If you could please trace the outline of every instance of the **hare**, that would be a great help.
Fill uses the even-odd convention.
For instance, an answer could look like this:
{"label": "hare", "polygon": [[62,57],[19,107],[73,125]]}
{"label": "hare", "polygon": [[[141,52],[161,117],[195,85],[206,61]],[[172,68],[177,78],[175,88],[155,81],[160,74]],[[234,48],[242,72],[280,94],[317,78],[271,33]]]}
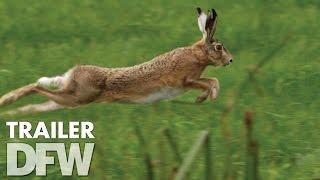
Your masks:
{"label": "hare", "polygon": [[201,75],[205,68],[210,65],[216,66],[229,65],[232,61],[232,56],[224,46],[213,37],[216,29],[217,21],[217,12],[213,9],[206,14],[199,8],[197,8],[199,28],[203,35],[201,40],[190,46],[175,49],[169,52],[162,54],[147,62],[132,67],[114,68],[108,68],[86,65],[77,65],[63,75],[50,78],[44,77],[40,78],[37,82],[23,87],[13,91],[1,97],[0,102],[0,106],[11,103],[31,93],[37,93],[48,98],[50,101],[40,104],[31,104],[6,113],[10,114],[40,112],[65,108],[72,108],[87,104],[94,102],[144,103],[152,103],[158,101],[175,97],[191,89],[198,89],[203,91],[196,99],[197,103],[203,102],[208,97],[212,100],[216,99],[220,90],[218,78],[202,78]]}

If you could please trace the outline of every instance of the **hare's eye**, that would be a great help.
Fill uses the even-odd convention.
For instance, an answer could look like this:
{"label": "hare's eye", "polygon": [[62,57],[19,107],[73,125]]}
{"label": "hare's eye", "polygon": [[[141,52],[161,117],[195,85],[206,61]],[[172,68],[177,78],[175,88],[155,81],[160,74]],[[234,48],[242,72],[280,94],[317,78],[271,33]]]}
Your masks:
{"label": "hare's eye", "polygon": [[216,44],[214,47],[215,50],[218,51],[222,51],[223,47],[221,44]]}

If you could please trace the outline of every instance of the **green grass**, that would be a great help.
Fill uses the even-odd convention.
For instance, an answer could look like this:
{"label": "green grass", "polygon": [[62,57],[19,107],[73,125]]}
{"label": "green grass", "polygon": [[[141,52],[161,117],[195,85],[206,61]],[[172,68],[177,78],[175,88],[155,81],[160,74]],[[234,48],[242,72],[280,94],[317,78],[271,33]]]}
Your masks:
{"label": "green grass", "polygon": [[[320,84],[319,34],[320,25],[319,16],[320,4],[318,0],[256,1],[247,0],[201,1],[197,3],[193,1],[136,1],[91,1],[85,0],[55,1],[43,1],[27,0],[23,1],[1,0],[0,6],[0,95],[11,90],[35,81],[40,77],[59,75],[77,64],[88,64],[112,67],[129,66],[147,61],[157,55],[177,47],[190,45],[202,36],[197,27],[195,7],[215,8],[220,16],[216,37],[224,43],[234,57],[234,65],[224,68],[208,67],[203,76],[218,77],[221,84],[221,92],[218,100],[214,103],[207,101],[200,105],[191,104],[200,92],[192,91],[176,99],[190,104],[168,101],[150,105],[94,104],[76,109],[59,111],[1,119],[0,136],[2,147],[13,139],[8,139],[5,121],[13,120],[46,121],[91,120],[95,125],[96,146],[89,177],[97,179],[141,179],[145,177],[145,169],[142,152],[134,132],[132,121],[138,122],[147,140],[152,157],[156,160],[159,156],[160,130],[164,127],[170,127],[184,156],[201,130],[207,129],[211,131],[212,150],[215,176],[221,180],[228,174],[242,180],[244,176],[245,160],[245,145],[243,120],[244,112],[248,110],[254,112],[254,138],[259,141],[259,170],[261,179],[305,179],[320,178],[320,98],[319,94]],[[257,84],[249,83],[242,87],[242,83],[246,80],[248,69],[272,53],[273,49],[278,49],[256,75]],[[190,175],[192,179],[203,179],[204,161],[200,155]],[[0,112],[28,103],[44,101],[40,96],[30,96],[8,107],[1,107]],[[237,94],[241,94],[235,101],[234,107],[224,121],[219,121],[224,107]],[[6,147],[0,148],[0,173],[5,176]],[[59,170],[47,176],[53,179],[60,176]],[[168,154],[168,161],[173,163],[173,156]],[[34,143],[31,139],[18,141]],[[51,142],[65,142],[60,140],[51,140]],[[260,89],[259,94],[256,90],[257,85]],[[226,164],[227,157],[232,160]],[[230,138],[225,137],[229,131]],[[285,44],[281,45],[287,37]]]}

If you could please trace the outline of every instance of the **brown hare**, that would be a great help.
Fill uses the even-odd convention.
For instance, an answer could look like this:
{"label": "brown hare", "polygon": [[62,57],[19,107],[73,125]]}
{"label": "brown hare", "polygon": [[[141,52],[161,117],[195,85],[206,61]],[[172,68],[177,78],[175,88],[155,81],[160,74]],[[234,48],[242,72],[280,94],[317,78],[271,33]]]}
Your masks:
{"label": "brown hare", "polygon": [[32,93],[37,93],[48,98],[50,101],[40,104],[35,104],[27,105],[16,110],[7,112],[7,114],[27,113],[53,110],[63,108],[71,108],[94,102],[146,103],[150,103],[165,99],[173,98],[191,89],[199,89],[203,92],[196,98],[196,102],[202,102],[208,97],[212,100],[217,98],[219,91],[219,81],[215,78],[202,78],[201,74],[208,65],[218,66],[231,64],[232,60],[232,56],[224,46],[213,37],[216,29],[217,21],[217,15],[214,9],[210,10],[207,15],[199,8],[197,8],[199,28],[203,35],[201,40],[190,46],[175,49],[169,52],[162,54],[147,62],[132,67],[114,68],[108,68],[85,65],[79,65],[74,67],[62,76],[57,76],[52,78],[42,77],[37,82],[12,91],[0,98],[0,106],[14,102],[22,97]]}

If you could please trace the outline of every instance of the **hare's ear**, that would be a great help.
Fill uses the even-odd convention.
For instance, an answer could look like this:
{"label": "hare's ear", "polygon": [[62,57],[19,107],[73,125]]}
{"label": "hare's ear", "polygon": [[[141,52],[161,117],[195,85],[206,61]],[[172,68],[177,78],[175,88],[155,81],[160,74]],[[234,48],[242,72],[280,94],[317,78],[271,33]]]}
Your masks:
{"label": "hare's ear", "polygon": [[205,38],[206,34],[207,35],[205,27],[206,27],[207,15],[203,12],[202,12],[201,8],[198,7],[197,9],[198,15],[198,23],[199,29],[202,33],[203,34],[203,38]]}
{"label": "hare's ear", "polygon": [[212,8],[210,12],[209,10],[207,17],[205,25],[205,30],[207,34],[206,37],[206,42],[211,43],[213,40],[213,36],[216,30],[217,18],[217,14],[215,10],[213,9]]}

